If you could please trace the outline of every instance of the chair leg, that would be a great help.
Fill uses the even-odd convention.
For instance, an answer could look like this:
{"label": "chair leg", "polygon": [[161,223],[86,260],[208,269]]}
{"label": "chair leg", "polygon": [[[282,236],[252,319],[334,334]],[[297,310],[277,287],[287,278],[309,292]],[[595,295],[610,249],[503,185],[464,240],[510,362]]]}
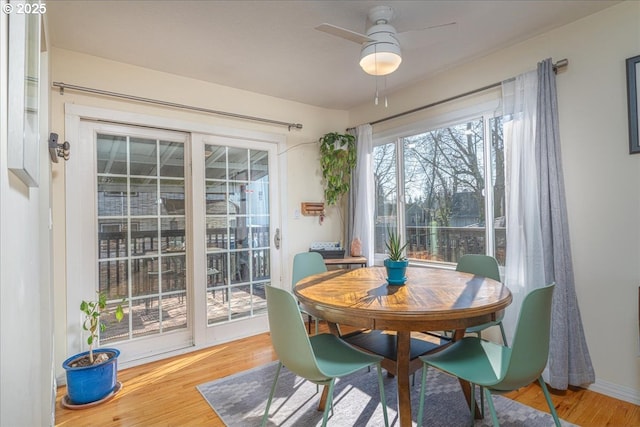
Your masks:
{"label": "chair leg", "polygon": [[501,333],[503,341],[503,344],[506,346],[508,346],[508,344],[507,340],[506,335],[502,321],[501,323],[500,321],[499,326]]}
{"label": "chair leg", "polygon": [[329,409],[332,409],[333,401],[332,403],[333,397],[333,391],[335,380],[335,378],[330,380],[330,382],[328,386],[329,387],[328,392],[327,402],[325,404],[325,410],[324,408],[322,427],[326,427],[327,421],[328,421],[328,417]]}
{"label": "chair leg", "polygon": [[561,425],[556,411],[545,383],[541,375],[538,379],[544,394],[546,400],[555,423],[556,427],[560,427]]}
{"label": "chair leg", "polygon": [[427,372],[427,365],[423,363],[422,374],[421,384],[420,399],[419,408],[417,422],[417,427],[421,427],[423,418],[424,409],[425,391]]}
{"label": "chair leg", "polygon": [[499,427],[499,423],[498,420],[493,403],[493,401],[490,390],[488,388],[484,388],[484,392],[486,400],[487,400],[491,415],[494,427]]}
{"label": "chair leg", "polygon": [[265,410],[265,412],[263,416],[261,426],[264,427],[266,426],[266,424],[270,407],[277,383],[282,364],[283,363],[279,362],[277,370],[274,379],[269,396]]}
{"label": "chair leg", "polygon": [[475,419],[475,388],[476,388],[475,384],[471,383],[470,384],[471,397],[470,404],[471,422],[471,426],[473,427]]}
{"label": "chair leg", "polygon": [[318,335],[319,329],[319,322],[318,318],[315,318],[315,335]]}
{"label": "chair leg", "polygon": [[388,416],[386,403],[386,399],[384,391],[384,386],[382,372],[381,364],[379,363],[375,366],[377,366],[377,370],[381,401],[383,410],[384,422],[385,427],[388,427],[389,423],[388,422]]}

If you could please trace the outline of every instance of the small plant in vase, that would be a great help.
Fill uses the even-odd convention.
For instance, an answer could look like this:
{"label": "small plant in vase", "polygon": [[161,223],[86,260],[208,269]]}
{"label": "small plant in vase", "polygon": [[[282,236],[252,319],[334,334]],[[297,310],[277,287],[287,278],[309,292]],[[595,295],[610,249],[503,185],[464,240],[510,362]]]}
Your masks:
{"label": "small plant in vase", "polygon": [[393,229],[388,229],[388,237],[385,243],[388,253],[388,257],[383,261],[387,271],[387,280],[390,285],[404,285],[406,281],[406,269],[408,265],[408,261],[404,254],[407,244],[402,245],[400,235]]}
{"label": "small plant in vase", "polygon": [[[107,302],[107,298],[105,294],[98,294],[98,299],[94,301],[82,301],[80,309],[84,314],[85,318],[82,326],[83,330],[88,331],[89,335],[87,339],[87,343],[89,347],[89,351],[88,360],[90,365],[101,363],[108,360],[108,355],[104,353],[99,353],[95,359],[94,356],[93,347],[99,337],[99,332],[104,332],[106,329],[106,324],[100,321],[100,315],[106,314]],[[118,304],[115,309],[115,319],[119,322],[123,319],[124,315],[122,304]],[[82,362],[78,361],[78,365]]]}
{"label": "small plant in vase", "polygon": [[[81,302],[80,309],[84,317],[82,329],[88,332],[87,343],[89,347],[88,351],[74,355],[63,362],[63,367],[66,371],[67,387],[67,394],[64,401],[69,407],[88,404],[102,400],[114,393],[119,386],[117,379],[117,359],[120,353],[116,348],[102,348],[94,350],[94,346],[98,341],[100,332],[106,331],[106,324],[101,321],[100,317],[108,314],[107,303],[107,296],[99,292],[96,300]],[[119,323],[124,317],[124,312],[121,303],[114,308],[114,316]]]}

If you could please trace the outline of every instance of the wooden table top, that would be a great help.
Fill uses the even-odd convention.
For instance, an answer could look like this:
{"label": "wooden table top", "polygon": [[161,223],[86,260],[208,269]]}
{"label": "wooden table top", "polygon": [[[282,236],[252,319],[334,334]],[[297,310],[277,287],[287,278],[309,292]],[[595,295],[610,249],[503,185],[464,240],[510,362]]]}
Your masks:
{"label": "wooden table top", "polygon": [[379,330],[409,331],[462,329],[491,321],[512,302],[512,296],[508,288],[498,281],[466,273],[442,269],[415,267],[409,267],[406,274],[407,280],[405,286],[391,286],[386,283],[386,271],[384,267],[369,267],[352,270],[336,270],[311,276],[300,281],[294,288],[294,292],[306,312],[331,322]]}

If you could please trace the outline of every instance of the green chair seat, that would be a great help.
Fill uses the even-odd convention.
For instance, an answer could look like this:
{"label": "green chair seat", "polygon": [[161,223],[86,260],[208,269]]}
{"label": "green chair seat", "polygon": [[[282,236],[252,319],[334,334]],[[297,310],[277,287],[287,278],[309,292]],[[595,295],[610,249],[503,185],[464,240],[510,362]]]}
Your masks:
{"label": "green chair seat", "polygon": [[297,375],[318,385],[328,386],[328,394],[324,409],[322,426],[326,426],[329,412],[333,404],[333,390],[336,379],[375,365],[377,369],[378,382],[385,423],[388,427],[388,420],[381,365],[382,357],[359,350],[346,343],[336,336],[329,334],[319,334],[309,337],[299,313],[298,305],[293,295],[285,290],[268,285],[265,287],[267,299],[267,309],[272,343],[279,360],[277,371],[273,382],[262,422],[262,427],[266,425],[272,400],[276,387],[282,365]]}
{"label": "green chair seat", "polygon": [[455,376],[464,378],[474,384],[494,385],[499,383],[506,368],[505,362],[509,360],[511,349],[507,347],[472,337],[466,337],[451,346],[451,350],[433,354],[428,360],[431,366],[437,366],[440,370]]}
{"label": "green chair seat", "polygon": [[358,371],[364,367],[379,363],[382,359],[382,357],[356,349],[338,337],[332,334],[320,334],[310,337],[310,340],[319,369],[328,378],[345,376]]}
{"label": "green chair seat", "polygon": [[[491,392],[500,393],[516,390],[538,380],[543,392],[556,426],[561,425],[546,386],[541,375],[547,363],[549,350],[552,296],[555,284],[531,291],[526,297],[522,304],[511,348],[483,340],[478,337],[465,337],[437,353],[419,357],[423,363],[422,381],[418,419],[419,426],[424,412],[424,402],[428,367],[433,367],[469,382],[474,390],[474,385],[480,386],[490,410],[494,427],[499,425],[492,398]],[[475,405],[475,398],[472,393],[471,422],[473,425]]]}

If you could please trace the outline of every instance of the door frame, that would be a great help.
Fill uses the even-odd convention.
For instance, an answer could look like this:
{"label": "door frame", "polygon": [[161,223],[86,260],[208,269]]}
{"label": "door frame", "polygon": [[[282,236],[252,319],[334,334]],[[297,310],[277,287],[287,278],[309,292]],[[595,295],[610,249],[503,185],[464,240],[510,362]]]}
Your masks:
{"label": "door frame", "polygon": [[[282,206],[285,174],[281,165],[282,161],[277,154],[283,152],[286,145],[286,135],[282,134],[256,131],[186,121],[165,117],[133,113],[96,107],[65,103],[65,139],[71,142],[72,146],[81,140],[81,120],[105,121],[115,124],[150,127],[168,131],[184,132],[190,134],[190,140],[199,137],[221,137],[239,140],[273,144],[274,149],[270,155],[270,179],[277,180],[275,189],[270,192],[272,217],[270,245],[275,262],[272,263],[271,282],[279,287],[282,280],[283,272],[286,272],[286,252],[282,246],[276,250],[273,240],[273,234],[277,228],[282,236],[283,212]],[[119,362],[122,367],[129,367],[156,360],[267,331],[268,326],[264,319],[265,314],[244,320],[244,333],[213,325],[211,327],[195,325],[194,318],[189,319],[193,327],[193,346],[173,350],[160,354],[156,354],[140,359]],[[82,299],[88,297],[69,287],[69,283],[77,283],[84,270],[73,264],[76,254],[69,252],[69,244],[61,262],[65,269],[66,289],[66,321],[65,334],[67,354],[78,353],[82,347],[80,312],[72,301],[79,303]],[[70,233],[77,235],[78,228],[94,232],[94,218],[82,220],[78,209],[66,209],[65,222],[65,238],[67,243],[73,238]],[[73,200],[73,193],[68,190],[69,183],[78,178],[65,169],[65,206]],[[74,150],[71,161],[92,163],[94,159],[82,158],[79,151]],[[191,316],[197,316],[198,304],[193,304]],[[193,269],[198,268],[198,263],[203,261],[194,261]],[[190,161],[187,165],[190,174],[192,166]],[[193,297],[197,298],[196,291],[192,290]],[[212,334],[211,329],[218,330]]]}

